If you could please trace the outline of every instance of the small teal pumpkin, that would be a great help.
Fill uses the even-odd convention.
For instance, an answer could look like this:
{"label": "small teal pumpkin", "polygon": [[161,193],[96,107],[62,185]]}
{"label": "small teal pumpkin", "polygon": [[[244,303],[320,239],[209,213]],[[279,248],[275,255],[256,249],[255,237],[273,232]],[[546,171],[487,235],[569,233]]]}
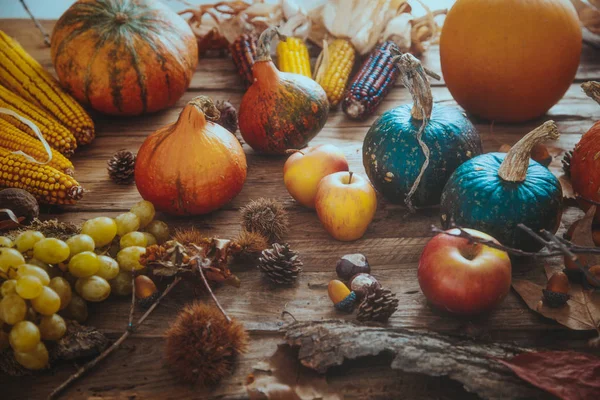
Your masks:
{"label": "small teal pumpkin", "polygon": [[400,60],[399,65],[404,83],[411,91],[413,98],[413,105],[404,105],[388,111],[378,118],[368,131],[363,144],[363,165],[374,187],[391,203],[406,203],[410,208],[430,206],[439,204],[443,187],[453,171],[464,162],[482,153],[481,140],[475,128],[459,109],[433,103],[430,88],[422,66],[411,54],[404,54]]}
{"label": "small teal pumpkin", "polygon": [[475,229],[489,234],[507,246],[528,251],[536,251],[543,246],[517,226],[523,224],[537,232],[544,229],[554,233],[558,229],[562,213],[562,190],[558,179],[543,165],[529,158],[532,147],[544,140],[558,138],[559,134],[554,121],[549,121],[523,138],[507,153],[490,153],[478,156],[466,162],[455,171],[446,184],[441,199],[441,218],[443,227],[447,229],[453,224],[461,227]]}

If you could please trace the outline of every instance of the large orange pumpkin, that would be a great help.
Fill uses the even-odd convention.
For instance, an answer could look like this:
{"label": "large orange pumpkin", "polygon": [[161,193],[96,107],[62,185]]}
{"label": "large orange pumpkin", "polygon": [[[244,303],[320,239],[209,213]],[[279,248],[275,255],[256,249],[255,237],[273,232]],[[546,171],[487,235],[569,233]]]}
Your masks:
{"label": "large orange pumpkin", "polygon": [[451,93],[458,103],[470,113],[486,119],[504,122],[519,122],[535,118],[543,114],[563,96],[572,82],[578,67],[582,43],[581,30],[576,12],[569,0],[458,0],[449,12],[445,20],[440,39],[441,65],[445,81]]}
{"label": "large orange pumpkin", "polygon": [[78,100],[103,113],[115,115],[136,115],[161,110],[174,104],[183,95],[191,80],[198,59],[197,42],[188,24],[170,8],[157,0],[79,0],[68,9],[57,22],[52,33],[51,48],[52,60],[61,84]]}

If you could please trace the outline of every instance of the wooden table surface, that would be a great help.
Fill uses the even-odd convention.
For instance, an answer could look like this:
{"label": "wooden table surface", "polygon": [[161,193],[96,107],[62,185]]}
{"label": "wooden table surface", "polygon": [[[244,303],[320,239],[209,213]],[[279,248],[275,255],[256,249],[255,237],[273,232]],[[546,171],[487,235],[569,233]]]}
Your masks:
{"label": "wooden table surface", "polygon": [[[65,393],[63,398],[127,398],[150,399],[191,398],[237,399],[246,397],[244,382],[253,365],[272,354],[283,340],[278,330],[283,323],[280,315],[285,309],[299,320],[345,318],[335,312],[327,295],[327,283],[335,277],[335,262],[343,254],[361,252],[369,258],[374,275],[400,299],[400,306],[389,322],[391,326],[430,330],[477,337],[482,340],[512,341],[522,345],[583,349],[591,334],[571,331],[530,311],[513,291],[495,311],[476,319],[458,319],[430,308],[418,287],[416,269],[422,248],[431,236],[430,224],[439,224],[439,210],[431,210],[412,215],[405,209],[380,200],[376,216],[364,237],[353,243],[336,242],[323,230],[314,212],[298,206],[285,190],[282,177],[283,158],[260,157],[245,145],[248,162],[248,179],[241,194],[221,210],[208,216],[178,219],[158,215],[173,227],[194,225],[207,235],[232,238],[240,231],[238,209],[251,200],[265,195],[284,202],[291,216],[291,231],[287,241],[300,253],[305,266],[297,285],[291,288],[271,288],[251,266],[238,266],[233,269],[242,282],[241,288],[224,287],[217,289],[216,294],[229,314],[243,322],[251,337],[248,353],[242,357],[233,374],[210,391],[179,383],[163,365],[163,334],[180,308],[195,298],[193,288],[182,285],[162,303],[145,324],[123,346]],[[113,184],[106,174],[106,160],[119,149],[137,150],[147,135],[162,126],[175,120],[183,105],[197,94],[207,94],[216,100],[229,99],[237,108],[244,93],[230,58],[201,58],[189,89],[176,106],[157,114],[133,118],[111,118],[94,114],[98,136],[92,144],[80,150],[73,158],[77,178],[88,192],[77,205],[62,209],[45,209],[44,217],[79,223],[95,216],[114,216],[129,209],[140,197],[134,185],[120,186]],[[526,133],[549,118],[556,121],[563,135],[557,142],[548,144],[554,159],[551,170],[561,176],[560,160],[564,152],[572,148],[600,115],[600,107],[586,97],[579,86],[581,82],[600,79],[600,50],[584,46],[581,65],[575,80],[563,99],[542,118],[520,125],[505,125],[473,120],[481,135],[485,151],[495,151],[504,143],[513,144]],[[389,358],[381,356],[346,364],[328,373],[327,380],[333,389],[349,398],[372,399],[402,398],[407,399],[467,399],[476,397],[448,378],[403,373],[389,369]],[[343,148],[353,171],[364,175],[361,153],[363,136],[378,114],[411,100],[408,91],[399,85],[386,98],[376,115],[363,122],[352,122],[340,110],[332,111],[325,127],[311,144],[331,143]],[[65,365],[43,374],[19,379],[0,377],[0,399],[41,399],[74,371],[75,365]],[[126,327],[130,299],[112,298],[91,306],[88,324],[97,327],[114,340]],[[1,20],[0,27],[20,42],[42,65],[51,70],[50,52],[32,23],[26,20]],[[531,279],[539,283],[546,282],[542,265],[520,262],[513,265],[514,277]],[[435,101],[450,105],[455,103],[443,83],[437,82],[432,89]],[[423,63],[440,73],[438,49],[432,46]],[[565,213],[561,230],[568,226],[583,213],[570,207]],[[54,22],[43,21],[50,30]]]}

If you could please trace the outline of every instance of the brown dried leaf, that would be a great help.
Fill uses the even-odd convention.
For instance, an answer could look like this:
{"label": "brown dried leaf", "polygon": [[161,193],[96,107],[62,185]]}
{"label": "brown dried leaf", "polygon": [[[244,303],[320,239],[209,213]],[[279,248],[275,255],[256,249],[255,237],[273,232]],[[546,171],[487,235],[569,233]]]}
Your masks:
{"label": "brown dried leaf", "polygon": [[332,400],[341,400],[340,396],[329,391],[325,376],[318,373],[302,365],[298,360],[298,351],[287,345],[279,345],[275,353],[267,360],[261,362],[254,366],[254,372],[248,377],[246,388],[250,400],[311,400],[315,399]]}
{"label": "brown dried leaf", "polygon": [[595,330],[600,320],[600,293],[586,292],[576,296],[576,291],[582,286],[575,284],[571,285],[572,296],[565,306],[558,308],[553,308],[545,305],[542,299],[542,291],[543,287],[527,280],[514,280],[512,285],[515,290],[526,303],[530,309],[573,330]]}
{"label": "brown dried leaf", "polygon": [[[575,201],[576,197],[570,181],[569,177],[564,174],[563,174],[558,177],[558,179],[562,189],[563,195],[563,199],[567,200],[568,201]],[[572,204],[575,205],[576,203]]]}
{"label": "brown dried leaf", "polygon": [[512,370],[522,379],[562,399],[577,400],[600,399],[600,358],[587,354],[570,351],[550,351],[546,352],[538,352],[524,353],[516,356],[509,360],[497,360]]}
{"label": "brown dried leaf", "polygon": [[[593,205],[587,211],[584,217],[577,221],[577,224],[573,232],[571,240],[572,243],[581,246],[594,248],[595,244],[593,238],[593,224],[597,206]],[[600,256],[592,254],[587,254],[586,257],[588,261],[589,265],[596,265],[600,263]]]}
{"label": "brown dried leaf", "polygon": [[340,365],[347,359],[378,355],[382,353],[392,354],[394,358],[390,368],[413,373],[421,373],[433,376],[446,376],[463,384],[467,391],[473,392],[486,399],[526,398],[530,399],[545,398],[545,393],[515,377],[509,369],[492,360],[511,357],[524,351],[533,350],[499,343],[480,343],[470,340],[447,336],[425,331],[357,324],[339,320],[323,320],[325,321],[295,322],[283,328],[287,342],[293,346],[299,346],[298,356],[303,365],[324,373],[331,367]]}

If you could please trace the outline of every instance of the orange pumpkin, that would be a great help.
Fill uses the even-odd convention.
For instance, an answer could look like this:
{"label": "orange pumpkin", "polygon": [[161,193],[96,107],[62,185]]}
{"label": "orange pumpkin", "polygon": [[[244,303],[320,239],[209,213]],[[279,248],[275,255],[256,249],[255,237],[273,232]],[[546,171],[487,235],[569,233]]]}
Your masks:
{"label": "orange pumpkin", "polygon": [[449,12],[444,22],[440,40],[441,65],[445,81],[449,90],[458,103],[470,113],[486,119],[504,122],[520,122],[538,117],[543,114],[561,98],[570,86],[578,68],[582,43],[582,34],[577,13],[569,0],[458,0]]}
{"label": "orange pumpkin", "polygon": [[156,0],[79,0],[68,9],[57,22],[52,33],[51,48],[52,61],[61,84],[79,101],[103,113],[114,115],[137,115],[160,110],[173,105],[183,94],[189,85],[198,60],[198,54],[196,38],[186,21],[161,2]]}
{"label": "orange pumpkin", "polygon": [[289,149],[299,149],[305,147],[312,138],[318,134],[326,122],[329,110],[329,105],[326,94],[319,84],[307,77],[298,74],[279,72],[270,58],[270,43],[274,35],[278,33],[276,28],[269,28],[262,33],[257,46],[257,57],[252,69],[254,81],[242,98],[239,113],[239,127],[244,140],[256,151],[267,154],[284,154]]}
{"label": "orange pumpkin", "polygon": [[247,167],[245,154],[237,138],[223,127],[215,123],[219,118],[219,112],[210,99],[205,96],[198,96],[190,101],[184,108],[176,122],[160,129],[147,138],[139,149],[135,167],[135,181],[139,192],[144,199],[151,202],[158,210],[175,215],[196,215],[209,213],[221,207],[235,197],[241,190],[246,178]]}

